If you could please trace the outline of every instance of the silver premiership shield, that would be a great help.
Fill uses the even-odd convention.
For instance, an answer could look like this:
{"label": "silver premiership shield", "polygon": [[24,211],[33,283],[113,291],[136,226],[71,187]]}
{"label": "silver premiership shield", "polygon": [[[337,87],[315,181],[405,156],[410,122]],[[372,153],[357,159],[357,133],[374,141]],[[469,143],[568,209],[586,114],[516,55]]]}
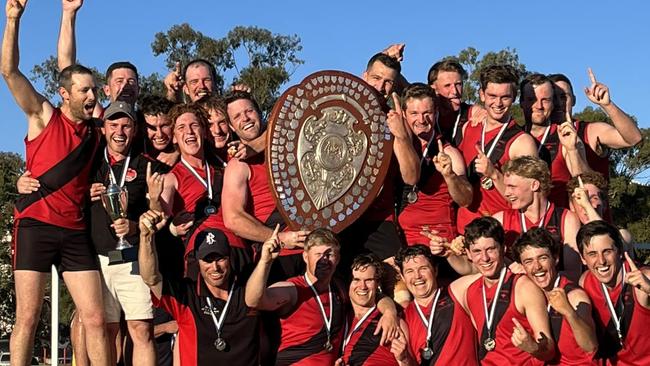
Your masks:
{"label": "silver premiership shield", "polygon": [[321,227],[328,227],[336,232],[340,232],[360,216],[369,206],[380,191],[389,166],[392,154],[392,136],[386,123],[385,104],[382,97],[369,85],[354,75],[338,71],[321,71],[308,76],[299,84],[290,88],[279,98],[269,118],[266,160],[269,170],[271,187],[280,213],[292,230],[309,230]]}

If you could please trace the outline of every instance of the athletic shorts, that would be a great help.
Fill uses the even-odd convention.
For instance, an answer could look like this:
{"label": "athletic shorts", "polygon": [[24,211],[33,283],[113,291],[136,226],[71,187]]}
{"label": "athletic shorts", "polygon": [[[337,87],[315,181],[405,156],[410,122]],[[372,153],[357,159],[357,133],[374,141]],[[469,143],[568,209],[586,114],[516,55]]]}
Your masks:
{"label": "athletic shorts", "polygon": [[137,261],[127,263],[108,265],[109,259],[105,256],[100,255],[98,256],[101,267],[101,273],[103,281],[103,297],[106,323],[116,323],[120,321],[120,317],[121,311],[124,311],[126,320],[142,320],[153,319],[153,307],[149,288],[142,279],[139,272],[139,266]]}
{"label": "athletic shorts", "polygon": [[53,264],[57,266],[60,273],[67,271],[77,271],[98,270],[99,268],[95,252],[89,234],[86,230],[74,230],[53,225],[29,218],[19,220],[14,229],[13,252],[13,270],[30,270],[45,273],[50,272]]}

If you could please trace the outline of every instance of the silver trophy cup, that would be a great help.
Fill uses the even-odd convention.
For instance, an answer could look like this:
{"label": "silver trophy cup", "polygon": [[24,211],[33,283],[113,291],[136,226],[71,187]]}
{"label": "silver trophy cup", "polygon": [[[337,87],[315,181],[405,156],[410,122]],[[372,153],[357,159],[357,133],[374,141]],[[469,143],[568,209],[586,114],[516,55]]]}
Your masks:
{"label": "silver trophy cup", "polygon": [[[125,187],[121,187],[115,184],[110,184],[101,196],[102,203],[112,221],[114,221],[126,217],[128,202],[128,192]],[[123,236],[120,236],[116,248],[117,251],[133,247]]]}

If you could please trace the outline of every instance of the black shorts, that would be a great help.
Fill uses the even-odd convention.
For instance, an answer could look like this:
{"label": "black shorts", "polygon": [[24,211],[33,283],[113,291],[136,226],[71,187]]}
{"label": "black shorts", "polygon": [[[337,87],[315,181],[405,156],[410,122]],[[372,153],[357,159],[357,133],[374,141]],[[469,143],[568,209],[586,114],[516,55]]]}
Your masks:
{"label": "black shorts", "polygon": [[86,230],[74,230],[60,227],[29,218],[19,220],[14,232],[13,265],[14,270],[28,270],[46,273],[51,271],[51,265],[56,265],[60,273],[67,271],[76,271],[99,270],[99,266],[96,253],[92,244],[89,234]]}

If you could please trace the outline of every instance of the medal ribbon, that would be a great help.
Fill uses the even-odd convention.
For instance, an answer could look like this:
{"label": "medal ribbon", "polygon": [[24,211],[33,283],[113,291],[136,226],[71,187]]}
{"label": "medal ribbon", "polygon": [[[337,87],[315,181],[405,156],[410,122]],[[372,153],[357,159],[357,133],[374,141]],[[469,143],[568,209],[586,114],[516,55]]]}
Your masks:
{"label": "medal ribbon", "polygon": [[493,298],[489,313],[488,312],[487,300],[486,296],[485,287],[485,283],[483,282],[482,286],[483,304],[488,332],[491,338],[492,332],[492,328],[496,306],[498,296],[504,280],[507,269],[504,265],[501,271],[498,282],[494,298]]}
{"label": "medal ribbon", "polygon": [[328,342],[330,335],[332,318],[333,314],[332,303],[332,295],[331,288],[328,284],[329,306],[329,317],[327,317],[323,304],[320,299],[319,295],[312,283],[305,273],[304,277],[307,283],[314,294],[317,302],[320,308],[320,311],[324,321],[327,330]]}
{"label": "medal ribbon", "polygon": [[212,189],[212,183],[210,171],[210,167],[204,159],[204,163],[206,174],[206,179],[203,179],[193,167],[181,156],[181,162],[199,181],[207,190],[208,197],[211,201],[213,196]]}
{"label": "medal ribbon", "polygon": [[210,297],[206,297],[206,301],[210,309],[210,314],[214,322],[218,338],[221,336],[221,331],[227,310],[229,306],[233,292],[234,286],[234,280],[230,288],[226,303],[223,308],[219,319],[217,319],[214,311]]}
{"label": "medal ribbon", "polygon": [[538,153],[540,152],[549,134],[551,126],[550,122],[549,125],[550,126],[547,126],[541,140],[540,139],[540,144],[538,147]]}
{"label": "medal ribbon", "polygon": [[343,350],[345,350],[345,348],[349,342],[351,338],[351,337],[360,327],[369,316],[376,308],[376,304],[366,312],[363,316],[357,323],[349,334],[348,333],[348,326],[346,321],[345,338],[343,345]]}
{"label": "medal ribbon", "polygon": [[[544,228],[545,224],[546,215],[547,215],[549,207],[550,207],[550,201],[547,201],[547,204],[538,224],[537,227],[542,228]],[[525,217],[524,212],[520,211],[520,220],[522,232],[525,233],[527,232],[526,218]]]}
{"label": "medal ribbon", "polygon": [[415,301],[415,306],[421,319],[423,323],[427,328],[426,343],[428,348],[431,337],[433,321],[437,303],[441,292],[439,288],[436,291],[432,306],[431,312],[428,321],[421,310],[419,305]]}
{"label": "medal ribbon", "polygon": [[607,290],[605,284],[601,283],[601,288],[606,301],[607,306],[613,321],[620,341],[623,342],[623,337],[621,331],[621,321],[624,314],[624,306],[623,298],[626,288],[625,280],[626,272],[625,266],[623,263],[621,267],[622,273],[622,283],[621,294],[620,292],[618,303],[620,302],[621,308],[620,315],[618,315]]}
{"label": "medal ribbon", "polygon": [[486,128],[487,122],[484,122],[482,127],[481,140],[481,149],[484,153],[488,159],[489,159],[493,151],[496,146],[502,135],[508,127],[509,123],[504,123],[497,135],[492,141],[490,148],[486,153],[485,150],[485,140]]}
{"label": "medal ribbon", "polygon": [[124,186],[126,175],[130,161],[131,156],[129,151],[123,165],[120,180],[118,184],[116,177],[111,166],[110,161],[108,157],[108,150],[109,149],[105,148],[104,153],[105,160],[108,165],[109,171],[109,175],[110,183],[117,185],[121,188]]}
{"label": "medal ribbon", "polygon": [[[557,277],[554,283],[553,288],[554,289],[558,287],[560,280],[560,276],[561,275],[557,274]],[[549,302],[547,305],[547,312],[551,312],[550,311],[551,306]]]}

